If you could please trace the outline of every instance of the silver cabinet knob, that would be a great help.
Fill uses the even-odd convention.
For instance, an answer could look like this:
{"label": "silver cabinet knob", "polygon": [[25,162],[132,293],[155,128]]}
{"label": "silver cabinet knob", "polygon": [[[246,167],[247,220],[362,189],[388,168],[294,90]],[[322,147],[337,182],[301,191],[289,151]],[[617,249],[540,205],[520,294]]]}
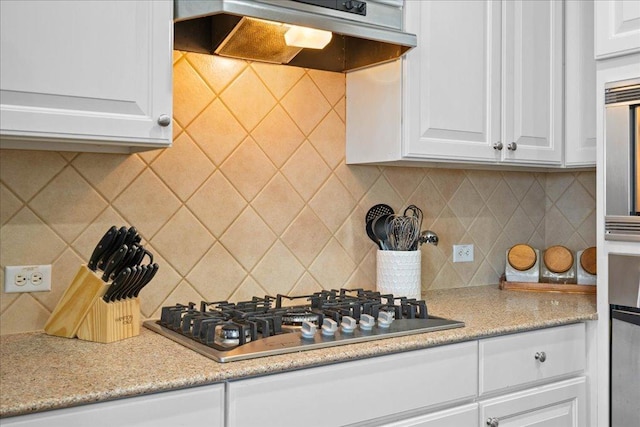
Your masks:
{"label": "silver cabinet knob", "polygon": [[165,114],[161,114],[163,115],[160,115],[157,121],[158,125],[165,127],[169,126],[171,122],[171,117]]}
{"label": "silver cabinet knob", "polygon": [[508,150],[515,151],[517,150],[517,144],[514,142],[507,144],[507,146]]}
{"label": "silver cabinet knob", "polygon": [[541,363],[546,361],[546,354],[543,350],[543,352],[537,352],[534,357],[535,357],[535,359],[541,362]]}
{"label": "silver cabinet knob", "polygon": [[492,427],[498,427],[499,425],[499,419],[491,417],[492,418],[488,418],[486,422],[486,425]]}
{"label": "silver cabinet knob", "polygon": [[501,151],[503,148],[503,144],[501,142],[497,142],[493,144],[493,148],[496,150]]}

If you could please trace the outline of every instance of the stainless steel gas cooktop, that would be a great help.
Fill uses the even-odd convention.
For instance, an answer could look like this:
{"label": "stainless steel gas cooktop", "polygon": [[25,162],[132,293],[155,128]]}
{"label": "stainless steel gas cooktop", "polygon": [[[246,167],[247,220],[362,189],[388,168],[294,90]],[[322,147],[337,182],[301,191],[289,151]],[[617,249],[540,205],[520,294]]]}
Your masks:
{"label": "stainless steel gas cooktop", "polygon": [[429,316],[425,301],[358,289],[354,290],[343,289],[317,292],[311,295],[299,296],[254,297],[249,301],[235,303],[202,301],[198,308],[195,303],[162,307],[161,319],[144,321],[144,326],[218,362],[227,362],[329,347],[454,328],[464,327],[464,322]]}

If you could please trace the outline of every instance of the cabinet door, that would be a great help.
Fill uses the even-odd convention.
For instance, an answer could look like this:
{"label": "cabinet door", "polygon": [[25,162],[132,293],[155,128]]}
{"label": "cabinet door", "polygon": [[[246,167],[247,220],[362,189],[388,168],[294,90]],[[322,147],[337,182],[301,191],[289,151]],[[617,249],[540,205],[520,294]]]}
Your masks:
{"label": "cabinet door", "polygon": [[596,4],[595,22],[596,28],[596,58],[600,59],[613,56],[617,56],[636,52],[640,52],[640,2],[636,1],[622,0],[600,0],[595,2]]}
{"label": "cabinet door", "polygon": [[476,424],[478,417],[478,406],[476,402],[472,404],[466,405],[411,418],[395,422],[380,424],[380,426],[389,427],[451,427],[472,426]]}
{"label": "cabinet door", "polygon": [[220,427],[224,426],[224,384],[217,384],[208,386],[196,387],[184,390],[173,391],[92,404],[82,406],[2,419],[2,426],[39,427],[83,427],[87,426],[98,427],[163,427],[186,426],[203,426]]}
{"label": "cabinet door", "polygon": [[451,1],[405,2],[406,12],[406,30],[418,34],[418,47],[408,53],[405,60],[406,69],[404,114],[405,122],[405,133],[403,155],[412,158],[424,157],[457,161],[498,161],[501,153],[491,147],[500,140],[500,28],[501,22],[500,1]]}
{"label": "cabinet door", "polygon": [[560,164],[562,160],[563,78],[563,2],[559,1],[518,0],[504,2],[503,35],[504,63],[503,67],[503,119],[503,159],[508,162],[546,164]]}
{"label": "cabinet door", "polygon": [[503,396],[479,402],[480,416],[479,425],[493,425],[503,427],[524,427],[528,426],[543,427],[581,427],[586,425],[586,412],[585,377],[578,378]]}
{"label": "cabinet door", "polygon": [[566,1],[565,6],[565,136],[564,142],[565,148],[565,166],[595,166],[596,162],[596,63],[594,57],[594,0],[585,0],[583,1]]}
{"label": "cabinet door", "polygon": [[[5,148],[65,149],[50,142],[67,142],[74,149],[88,141],[125,146],[165,146],[171,143],[171,125],[161,126],[157,122],[161,115],[172,116],[172,1],[4,1],[0,4],[1,33],[0,94],[2,98],[0,132]],[[24,140],[31,141],[28,147]]]}
{"label": "cabinet door", "polygon": [[[284,427],[300,425],[326,427],[359,423],[408,412],[433,408],[440,405],[473,400],[477,391],[477,342],[464,343],[373,358],[231,382],[227,383],[227,426],[271,426]],[[274,413],[274,408],[283,408],[274,416],[266,415]]]}

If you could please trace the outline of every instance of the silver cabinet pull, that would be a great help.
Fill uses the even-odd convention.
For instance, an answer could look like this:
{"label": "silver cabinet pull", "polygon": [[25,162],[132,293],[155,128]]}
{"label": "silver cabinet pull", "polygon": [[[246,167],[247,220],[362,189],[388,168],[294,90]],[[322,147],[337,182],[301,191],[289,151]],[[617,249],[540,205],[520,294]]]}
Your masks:
{"label": "silver cabinet pull", "polygon": [[507,144],[507,146],[508,150],[515,151],[517,150],[517,144],[514,142]]}
{"label": "silver cabinet pull", "polygon": [[163,115],[160,115],[157,121],[158,125],[162,126],[163,127],[168,127],[171,122],[171,117],[165,114],[161,114]]}
{"label": "silver cabinet pull", "polygon": [[498,427],[499,425],[499,420],[500,419],[491,417],[492,418],[488,418],[486,422],[486,425],[490,427]]}
{"label": "silver cabinet pull", "polygon": [[503,144],[499,141],[495,143],[494,142],[493,147],[494,149],[500,151],[503,149]]}
{"label": "silver cabinet pull", "polygon": [[543,350],[543,352],[537,352],[534,357],[535,357],[535,359],[541,362],[545,362],[546,358],[546,354]]}

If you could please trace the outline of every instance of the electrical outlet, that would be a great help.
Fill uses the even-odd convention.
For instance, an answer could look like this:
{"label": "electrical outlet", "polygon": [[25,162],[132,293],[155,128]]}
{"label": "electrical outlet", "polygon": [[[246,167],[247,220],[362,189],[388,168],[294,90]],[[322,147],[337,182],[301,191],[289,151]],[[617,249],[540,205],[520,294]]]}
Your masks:
{"label": "electrical outlet", "polygon": [[459,245],[453,245],[453,262],[473,262],[474,258],[474,244],[461,244]]}
{"label": "electrical outlet", "polygon": [[30,266],[6,266],[4,277],[4,289],[6,293],[34,292],[51,291],[51,265],[34,265]]}

